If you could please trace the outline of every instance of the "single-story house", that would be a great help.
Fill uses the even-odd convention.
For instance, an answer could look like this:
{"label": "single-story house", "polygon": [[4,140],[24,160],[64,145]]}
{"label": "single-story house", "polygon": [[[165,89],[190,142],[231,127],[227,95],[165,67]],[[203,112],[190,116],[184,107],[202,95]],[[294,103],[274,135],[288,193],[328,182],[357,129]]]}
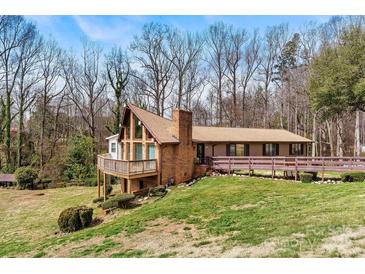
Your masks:
{"label": "single-story house", "polygon": [[312,141],[283,129],[240,128],[192,126],[192,113],[184,110],[174,110],[172,120],[158,116],[153,113],[129,103],[124,109],[121,128],[119,134],[108,137],[108,154],[98,155],[98,177],[100,186],[100,178],[103,173],[104,181],[107,175],[116,176],[122,179],[121,192],[133,192],[153,186],[164,184],[168,182],[180,183],[191,179],[194,175],[194,171],[197,165],[204,164],[207,157],[222,156],[274,156],[307,155],[307,145]]}

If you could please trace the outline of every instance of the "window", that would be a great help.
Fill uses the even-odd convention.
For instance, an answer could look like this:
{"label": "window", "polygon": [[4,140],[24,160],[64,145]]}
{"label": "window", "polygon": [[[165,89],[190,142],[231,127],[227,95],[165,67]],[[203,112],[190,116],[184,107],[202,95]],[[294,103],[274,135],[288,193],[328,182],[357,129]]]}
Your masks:
{"label": "window", "polygon": [[290,155],[303,155],[304,153],[304,145],[302,144],[295,143],[297,144],[289,144],[289,151]]}
{"label": "window", "polygon": [[126,139],[130,139],[130,115],[126,115]]}
{"label": "window", "polygon": [[279,154],[279,144],[263,144],[263,155],[266,156],[278,156]]}
{"label": "window", "polygon": [[199,143],[201,144],[197,144],[197,162],[198,164],[202,164],[204,163],[205,155],[205,144],[203,143]]}
{"label": "window", "polygon": [[141,179],[141,181],[139,181],[139,188],[140,190],[144,188],[144,183]]}
{"label": "window", "polygon": [[136,144],[135,145],[135,160],[142,160],[142,144],[140,143]]}
{"label": "window", "polygon": [[227,156],[249,156],[249,144],[228,144],[227,147]]}
{"label": "window", "polygon": [[148,159],[155,159],[155,145],[153,144],[149,144],[148,147]]}
{"label": "window", "polygon": [[229,147],[229,156],[235,156],[235,144],[230,144]]}
{"label": "window", "polygon": [[141,139],[142,137],[142,125],[139,119],[135,116],[134,115],[135,127],[135,138],[137,139]]}
{"label": "window", "polygon": [[111,144],[111,153],[115,153],[116,151],[116,143],[114,142],[112,143]]}
{"label": "window", "polygon": [[126,154],[126,160],[130,160],[130,144],[128,143],[125,144]]}

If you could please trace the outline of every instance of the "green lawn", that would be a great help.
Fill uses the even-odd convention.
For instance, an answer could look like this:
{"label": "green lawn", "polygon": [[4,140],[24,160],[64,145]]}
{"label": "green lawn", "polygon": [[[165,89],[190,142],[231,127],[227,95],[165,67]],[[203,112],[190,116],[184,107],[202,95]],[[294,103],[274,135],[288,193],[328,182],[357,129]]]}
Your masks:
{"label": "green lawn", "polygon": [[[319,185],[297,183],[290,181],[237,177],[213,177],[203,180],[191,187],[176,187],[164,198],[131,210],[120,210],[111,215],[105,215],[98,207],[94,215],[105,220],[102,224],[71,234],[54,234],[57,230],[57,218],[60,211],[67,207],[84,204],[96,207],[91,202],[96,193],[96,189],[88,187],[73,187],[40,191],[0,190],[0,256],[5,257],[169,257],[218,257],[222,256],[235,257],[286,257],[309,256],[365,256],[365,183],[352,183],[333,185]],[[336,246],[336,235],[339,235],[347,241]],[[46,195],[37,196],[38,192]]]}

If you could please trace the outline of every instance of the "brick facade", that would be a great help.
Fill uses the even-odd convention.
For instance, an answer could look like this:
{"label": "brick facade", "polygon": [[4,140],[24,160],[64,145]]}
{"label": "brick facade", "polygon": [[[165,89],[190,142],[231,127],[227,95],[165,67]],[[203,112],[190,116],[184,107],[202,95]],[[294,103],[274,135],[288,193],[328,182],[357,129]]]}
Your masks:
{"label": "brick facade", "polygon": [[180,142],[177,144],[166,144],[162,146],[162,151],[161,156],[162,158],[161,175],[162,184],[165,184],[171,176],[175,183],[180,183],[191,179],[194,171],[194,149],[192,139],[192,112],[181,110],[174,110],[172,124],[173,124],[172,131],[173,136],[177,138]]}

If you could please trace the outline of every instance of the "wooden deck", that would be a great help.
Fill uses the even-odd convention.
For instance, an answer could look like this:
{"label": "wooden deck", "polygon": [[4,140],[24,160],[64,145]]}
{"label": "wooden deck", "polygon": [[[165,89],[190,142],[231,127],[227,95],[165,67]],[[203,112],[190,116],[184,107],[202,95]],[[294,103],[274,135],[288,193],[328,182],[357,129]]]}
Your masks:
{"label": "wooden deck", "polygon": [[126,178],[138,178],[157,175],[157,164],[156,159],[150,160],[141,160],[131,161],[117,160],[111,159],[107,153],[103,155],[98,155],[97,162],[97,168],[103,172],[114,176]]}
{"label": "wooden deck", "polygon": [[293,171],[296,178],[299,171],[314,172],[322,172],[322,178],[325,171],[347,172],[348,171],[365,171],[365,157],[213,157],[211,160],[211,166],[213,170],[219,170],[226,171],[229,173],[235,170],[247,170],[251,171],[256,170],[271,170],[274,177],[276,171]]}

